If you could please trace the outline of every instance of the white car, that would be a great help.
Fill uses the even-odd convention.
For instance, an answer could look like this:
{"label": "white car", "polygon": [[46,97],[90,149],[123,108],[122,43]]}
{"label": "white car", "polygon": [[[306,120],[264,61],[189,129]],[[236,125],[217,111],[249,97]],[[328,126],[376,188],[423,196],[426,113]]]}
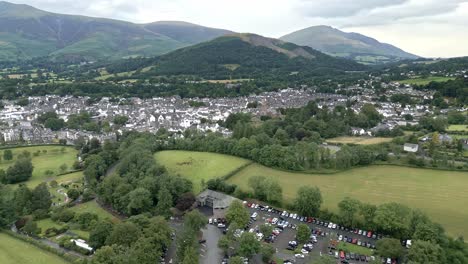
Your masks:
{"label": "white car", "polygon": [[222,223],[220,223],[216,226],[218,226],[218,228],[222,228],[227,227]]}
{"label": "white car", "polygon": [[387,258],[386,262],[387,264],[391,264],[391,259],[389,258]]}
{"label": "white car", "polygon": [[337,224],[334,223],[332,226],[333,229],[336,229],[337,228]]}
{"label": "white car", "polygon": [[333,225],[334,224],[330,222],[327,227],[330,228],[332,228]]}
{"label": "white car", "polygon": [[340,235],[338,239],[340,241],[344,240],[343,239],[343,235]]}
{"label": "white car", "polygon": [[309,252],[307,250],[303,249],[301,249],[301,253],[304,254],[308,254]]}
{"label": "white car", "polygon": [[258,216],[257,212],[254,212],[251,216],[251,218],[256,219],[257,215]]}
{"label": "white car", "polygon": [[295,254],[296,259],[297,258],[301,258],[302,259],[306,257],[302,254]]}
{"label": "white car", "polygon": [[209,218],[209,224],[213,224],[213,219],[211,218]]}

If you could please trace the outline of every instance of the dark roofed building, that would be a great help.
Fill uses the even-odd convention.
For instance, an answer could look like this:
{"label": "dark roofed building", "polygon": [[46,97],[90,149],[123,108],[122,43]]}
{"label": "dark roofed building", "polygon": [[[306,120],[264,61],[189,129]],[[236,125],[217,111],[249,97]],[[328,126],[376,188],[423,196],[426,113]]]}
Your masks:
{"label": "dark roofed building", "polygon": [[213,209],[213,216],[216,218],[225,218],[225,214],[227,210],[233,201],[238,199],[226,194],[210,190],[205,190],[197,196],[197,201],[199,206],[204,206],[209,207]]}

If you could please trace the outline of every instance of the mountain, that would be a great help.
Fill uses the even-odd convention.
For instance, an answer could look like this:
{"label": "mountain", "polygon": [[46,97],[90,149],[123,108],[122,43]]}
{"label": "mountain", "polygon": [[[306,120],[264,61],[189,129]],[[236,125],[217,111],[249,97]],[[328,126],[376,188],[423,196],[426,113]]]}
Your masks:
{"label": "mountain", "polygon": [[209,79],[236,78],[254,78],[261,75],[281,76],[290,74],[319,75],[332,74],[337,71],[349,71],[362,70],[366,67],[350,60],[332,57],[308,47],[304,47],[276,39],[268,38],[253,34],[233,34],[223,36],[210,41],[177,50],[157,58],[149,75],[194,75]]}
{"label": "mountain", "polygon": [[373,64],[391,62],[408,59],[416,59],[420,57],[406,52],[392,45],[380,42],[375,39],[356,33],[347,33],[328,26],[314,26],[291,33],[280,38],[282,40],[294,43],[298,45],[308,46],[334,56],[342,57],[352,59],[365,64]]}
{"label": "mountain", "polygon": [[27,5],[22,5],[5,2],[0,2],[0,61],[10,61],[21,60],[44,56],[49,56],[57,58],[94,60],[107,58],[116,59],[138,56],[156,56],[172,51],[176,49],[212,39],[231,32],[224,30],[208,28],[183,22],[159,22],[147,24],[137,24],[116,20],[81,16],[57,14],[40,10]]}

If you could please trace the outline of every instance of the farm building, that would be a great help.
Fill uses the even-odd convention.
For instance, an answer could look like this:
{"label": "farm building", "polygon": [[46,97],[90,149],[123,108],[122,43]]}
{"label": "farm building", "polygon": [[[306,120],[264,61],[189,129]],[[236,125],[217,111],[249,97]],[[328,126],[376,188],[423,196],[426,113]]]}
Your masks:
{"label": "farm building", "polygon": [[418,152],[419,148],[419,145],[417,144],[413,144],[408,143],[404,144],[404,151],[407,152],[415,153]]}
{"label": "farm building", "polygon": [[197,200],[199,206],[205,206],[213,209],[213,216],[216,218],[225,218],[225,214],[227,210],[233,201],[238,199],[237,198],[218,192],[210,190],[206,190],[198,195]]}

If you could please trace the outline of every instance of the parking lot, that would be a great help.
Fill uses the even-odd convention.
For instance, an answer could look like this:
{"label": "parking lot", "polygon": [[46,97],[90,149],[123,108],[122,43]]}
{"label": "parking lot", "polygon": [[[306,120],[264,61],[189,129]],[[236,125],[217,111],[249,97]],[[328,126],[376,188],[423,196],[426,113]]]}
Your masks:
{"label": "parking lot", "polygon": [[[278,228],[279,234],[272,236],[275,238],[271,242],[276,249],[276,256],[283,260],[289,260],[295,263],[310,263],[313,259],[323,255],[330,255],[339,261],[346,260],[350,263],[367,263],[371,258],[371,253],[366,255],[362,254],[360,255],[355,252],[343,252],[344,259],[341,258],[337,243],[348,244],[349,248],[362,252],[371,252],[379,236],[371,233],[369,236],[368,231],[352,230],[315,219],[298,216],[285,213],[266,206],[246,204],[251,215],[257,212],[255,220],[252,220],[248,230],[253,229],[256,233],[260,225],[268,223],[277,228],[280,223],[283,228]],[[309,251],[305,250],[298,254],[295,253],[290,246],[290,242],[295,241],[296,231],[297,225],[302,223],[309,226],[312,231],[310,243],[305,244],[312,244],[313,248]]]}

